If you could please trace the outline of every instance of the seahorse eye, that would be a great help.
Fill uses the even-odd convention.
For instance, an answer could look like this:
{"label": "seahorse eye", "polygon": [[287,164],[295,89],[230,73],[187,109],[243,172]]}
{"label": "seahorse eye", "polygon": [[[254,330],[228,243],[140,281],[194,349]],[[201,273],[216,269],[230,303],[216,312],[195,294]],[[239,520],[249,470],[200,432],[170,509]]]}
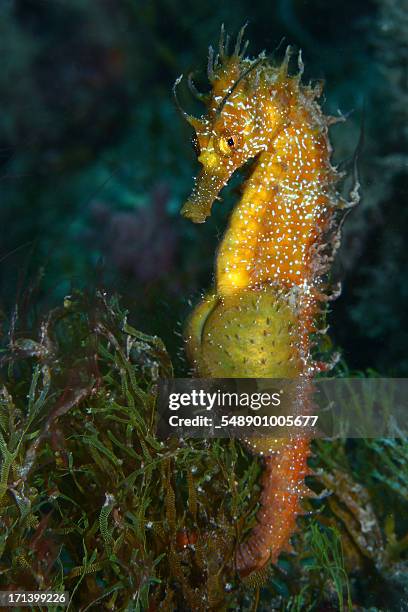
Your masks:
{"label": "seahorse eye", "polygon": [[231,134],[226,134],[222,135],[219,139],[218,143],[218,147],[221,153],[225,156],[230,156],[237,148],[240,142],[240,138],[238,134]]}

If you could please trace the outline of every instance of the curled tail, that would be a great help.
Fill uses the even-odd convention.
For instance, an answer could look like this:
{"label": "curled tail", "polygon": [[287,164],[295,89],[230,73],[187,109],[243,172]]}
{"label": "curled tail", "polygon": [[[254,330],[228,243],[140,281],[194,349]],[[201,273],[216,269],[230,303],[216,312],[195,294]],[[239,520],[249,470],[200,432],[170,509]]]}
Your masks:
{"label": "curled tail", "polygon": [[303,438],[290,440],[283,447],[264,459],[264,471],[262,479],[263,488],[260,499],[260,506],[257,516],[257,524],[252,530],[248,539],[239,545],[236,554],[236,567],[241,576],[246,576],[252,572],[260,569],[269,561],[275,562],[280,553],[288,545],[289,539],[295,529],[296,519],[301,510],[300,503],[302,499],[307,493],[304,479],[308,472],[307,460],[310,453],[309,441]]}

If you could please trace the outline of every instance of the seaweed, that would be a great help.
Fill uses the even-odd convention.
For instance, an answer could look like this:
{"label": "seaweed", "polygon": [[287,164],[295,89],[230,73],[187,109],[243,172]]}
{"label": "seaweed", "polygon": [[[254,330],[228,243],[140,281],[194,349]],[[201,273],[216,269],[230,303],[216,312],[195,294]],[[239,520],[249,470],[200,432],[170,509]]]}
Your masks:
{"label": "seaweed", "polygon": [[155,435],[158,379],[172,377],[172,363],[161,339],[135,330],[117,298],[102,292],[75,292],[37,321],[15,314],[4,333],[0,361],[0,589],[65,590],[70,594],[69,610],[280,610],[351,609],[349,604],[395,610],[407,589],[408,507],[406,487],[407,443],[403,440],[315,440],[311,465],[314,475],[307,478],[316,495],[305,501],[298,532],[292,539],[292,548],[280,556],[278,563],[242,581],[236,573],[233,560],[236,546],[252,526],[259,506],[261,459],[250,457],[236,440],[160,439]]}
{"label": "seaweed", "polygon": [[[238,506],[247,512],[257,504],[253,492],[257,472],[235,443],[214,442],[210,453],[207,441],[157,440],[155,405],[159,377],[172,377],[172,364],[160,339],[139,332],[130,325],[116,298],[108,298],[102,291],[92,296],[77,292],[65,298],[63,306],[48,313],[30,335],[19,328],[18,317],[14,321],[2,351],[1,366],[0,450],[1,456],[0,519],[1,523],[0,584],[2,588],[69,590],[71,609],[151,609],[175,606],[197,610],[220,605],[240,596],[239,588],[225,588],[236,580],[231,560],[236,534],[235,516]],[[238,484],[233,480],[238,471],[241,475]]]}

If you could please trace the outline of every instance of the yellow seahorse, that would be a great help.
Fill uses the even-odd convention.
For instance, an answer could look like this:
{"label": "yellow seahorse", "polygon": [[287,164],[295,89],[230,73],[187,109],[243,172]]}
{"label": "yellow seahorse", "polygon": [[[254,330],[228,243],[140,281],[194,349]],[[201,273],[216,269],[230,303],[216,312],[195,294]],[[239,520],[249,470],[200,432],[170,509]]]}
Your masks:
{"label": "yellow seahorse", "polygon": [[[213,203],[234,172],[250,160],[254,160],[240,200],[234,209],[217,255],[215,287],[195,308],[186,326],[186,350],[198,377],[298,378],[308,382],[323,365],[312,359],[312,334],[319,331],[323,303],[327,300],[324,278],[339,242],[339,211],[347,205],[335,190],[339,175],[330,163],[331,149],[328,138],[328,127],[335,119],[324,116],[316,100],[321,94],[321,84],[314,87],[301,83],[303,67],[300,53],[298,58],[299,72],[293,76],[288,74],[289,48],[282,64],[276,68],[263,53],[255,59],[245,58],[246,45],[241,49],[243,28],[240,33],[232,53],[228,54],[228,41],[222,29],[218,55],[209,50],[208,75],[212,88],[208,95],[198,94],[189,78],[190,88],[207,104],[207,115],[197,118],[182,112],[195,131],[195,144],[201,169],[191,196],[183,207],[182,214],[196,223],[203,223],[210,214]],[[264,438],[246,442],[254,452],[263,455],[265,465],[257,524],[246,541],[238,545],[235,565],[242,576],[259,569],[270,560],[275,561],[293,533],[305,490],[304,477],[308,469],[309,442],[305,437],[279,440]]]}

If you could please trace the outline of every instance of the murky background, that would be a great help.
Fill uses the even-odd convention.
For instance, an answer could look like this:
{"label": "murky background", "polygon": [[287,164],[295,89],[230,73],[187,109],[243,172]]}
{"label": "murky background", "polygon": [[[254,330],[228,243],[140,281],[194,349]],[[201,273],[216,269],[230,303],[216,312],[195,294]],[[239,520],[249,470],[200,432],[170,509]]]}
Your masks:
{"label": "murky background", "polygon": [[[249,55],[255,56],[264,49],[281,61],[287,43],[304,52],[305,80],[325,79],[325,112],[348,115],[347,123],[334,126],[331,131],[335,160],[351,177],[357,148],[363,200],[347,219],[334,279],[343,281],[343,294],[331,307],[330,320],[334,345],[341,349],[348,368],[362,370],[372,368],[384,375],[406,375],[408,371],[406,348],[408,340],[407,229],[406,121],[407,93],[403,62],[407,49],[407,20],[403,2],[378,1],[312,0],[240,1],[132,0],[65,1],[17,0],[0,3],[0,50],[2,61],[0,76],[0,193],[1,263],[0,308],[8,319],[16,302],[22,310],[30,303],[38,313],[56,304],[75,287],[99,287],[122,294],[133,322],[143,331],[160,335],[169,349],[180,373],[187,371],[181,352],[180,327],[193,301],[210,286],[215,249],[237,195],[233,185],[226,189],[212,219],[204,226],[195,227],[179,216],[179,208],[190,190],[197,167],[190,142],[191,132],[176,111],[170,91],[177,75],[194,71],[198,87],[207,88],[205,73],[208,44],[216,45],[222,21],[232,35],[248,20]],[[199,104],[181,86],[180,101],[190,112],[200,113]],[[344,185],[344,194],[350,189],[351,179]]]}

